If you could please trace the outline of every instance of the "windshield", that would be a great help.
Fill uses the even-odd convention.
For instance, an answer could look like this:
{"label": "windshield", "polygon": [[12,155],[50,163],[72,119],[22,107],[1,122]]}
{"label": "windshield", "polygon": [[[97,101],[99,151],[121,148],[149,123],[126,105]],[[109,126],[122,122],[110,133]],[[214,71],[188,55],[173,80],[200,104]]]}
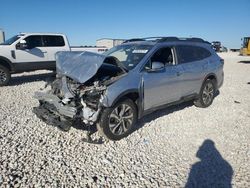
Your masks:
{"label": "windshield", "polygon": [[20,36],[18,35],[16,35],[14,36],[2,43],[0,45],[10,45],[14,43],[14,42],[20,38]]}
{"label": "windshield", "polygon": [[124,67],[128,70],[132,70],[142,59],[148,52],[152,47],[151,45],[143,45],[129,44],[127,45],[122,45],[116,46],[111,49],[103,54],[103,55],[116,57]]}
{"label": "windshield", "polygon": [[243,48],[247,48],[249,40],[250,40],[250,38],[246,37],[243,39]]}

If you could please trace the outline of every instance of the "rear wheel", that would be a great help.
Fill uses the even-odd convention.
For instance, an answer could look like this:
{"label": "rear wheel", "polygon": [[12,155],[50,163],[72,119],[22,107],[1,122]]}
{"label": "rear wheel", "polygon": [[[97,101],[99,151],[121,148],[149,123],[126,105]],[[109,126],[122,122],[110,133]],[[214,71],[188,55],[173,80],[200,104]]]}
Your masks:
{"label": "rear wheel", "polygon": [[99,132],[105,136],[107,138],[111,140],[119,140],[127,136],[133,131],[135,124],[137,120],[137,110],[136,106],[132,100],[130,99],[125,99],[112,106],[114,107],[104,109],[102,113],[99,121],[97,127]]}
{"label": "rear wheel", "polygon": [[216,89],[215,85],[215,81],[213,80],[208,80],[210,79],[206,80],[203,84],[199,95],[197,100],[194,101],[195,106],[203,108],[205,108],[211,105],[213,101],[215,94]]}
{"label": "rear wheel", "polygon": [[4,86],[8,84],[11,77],[9,69],[1,65],[0,66],[0,86]]}

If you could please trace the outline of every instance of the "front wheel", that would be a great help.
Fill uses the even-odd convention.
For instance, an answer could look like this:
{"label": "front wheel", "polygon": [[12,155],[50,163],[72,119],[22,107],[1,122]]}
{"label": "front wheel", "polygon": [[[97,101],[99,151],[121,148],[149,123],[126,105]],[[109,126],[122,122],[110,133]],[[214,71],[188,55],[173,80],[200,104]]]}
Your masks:
{"label": "front wheel", "polygon": [[137,120],[137,109],[135,103],[130,99],[124,99],[114,105],[113,107],[104,109],[102,113],[99,121],[97,125],[98,131],[102,134],[107,138],[111,140],[119,140],[127,136],[133,131],[135,124]]}
{"label": "front wheel", "polygon": [[199,94],[198,99],[194,101],[195,106],[203,108],[205,108],[211,105],[213,101],[215,94],[216,89],[215,85],[215,81],[211,80],[206,80],[203,84],[201,88],[201,90]]}
{"label": "front wheel", "polygon": [[0,66],[0,86],[4,86],[8,84],[11,77],[9,69],[1,65]]}

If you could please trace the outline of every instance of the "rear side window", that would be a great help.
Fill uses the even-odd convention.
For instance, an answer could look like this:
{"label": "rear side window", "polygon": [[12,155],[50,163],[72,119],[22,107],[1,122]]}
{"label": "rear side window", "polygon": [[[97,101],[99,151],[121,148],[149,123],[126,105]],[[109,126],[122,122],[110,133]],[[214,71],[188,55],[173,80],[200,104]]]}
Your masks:
{"label": "rear side window", "polygon": [[33,36],[29,36],[24,39],[26,41],[27,45],[30,49],[37,47],[41,47],[43,46],[42,41],[42,39],[40,35],[31,35]]}
{"label": "rear side window", "polygon": [[178,63],[181,64],[190,62],[197,61],[204,59],[212,55],[211,54],[207,49],[200,47],[196,46],[192,46],[184,45],[182,46],[178,46],[176,47],[178,59]]}
{"label": "rear side window", "polygon": [[64,38],[61,36],[43,36],[44,46],[49,47],[56,47],[65,46]]}

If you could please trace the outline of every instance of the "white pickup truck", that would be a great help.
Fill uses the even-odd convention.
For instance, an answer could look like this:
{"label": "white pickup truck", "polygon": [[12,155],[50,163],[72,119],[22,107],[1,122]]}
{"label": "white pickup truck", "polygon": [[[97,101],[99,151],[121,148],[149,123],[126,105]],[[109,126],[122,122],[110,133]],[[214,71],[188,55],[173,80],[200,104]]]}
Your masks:
{"label": "white pickup truck", "polygon": [[29,71],[40,70],[44,69],[51,70],[55,70],[55,53],[59,51],[89,51],[101,53],[108,49],[105,47],[70,47],[66,36],[62,34],[46,33],[21,33],[0,44],[0,87],[8,84],[13,73],[19,73]]}

